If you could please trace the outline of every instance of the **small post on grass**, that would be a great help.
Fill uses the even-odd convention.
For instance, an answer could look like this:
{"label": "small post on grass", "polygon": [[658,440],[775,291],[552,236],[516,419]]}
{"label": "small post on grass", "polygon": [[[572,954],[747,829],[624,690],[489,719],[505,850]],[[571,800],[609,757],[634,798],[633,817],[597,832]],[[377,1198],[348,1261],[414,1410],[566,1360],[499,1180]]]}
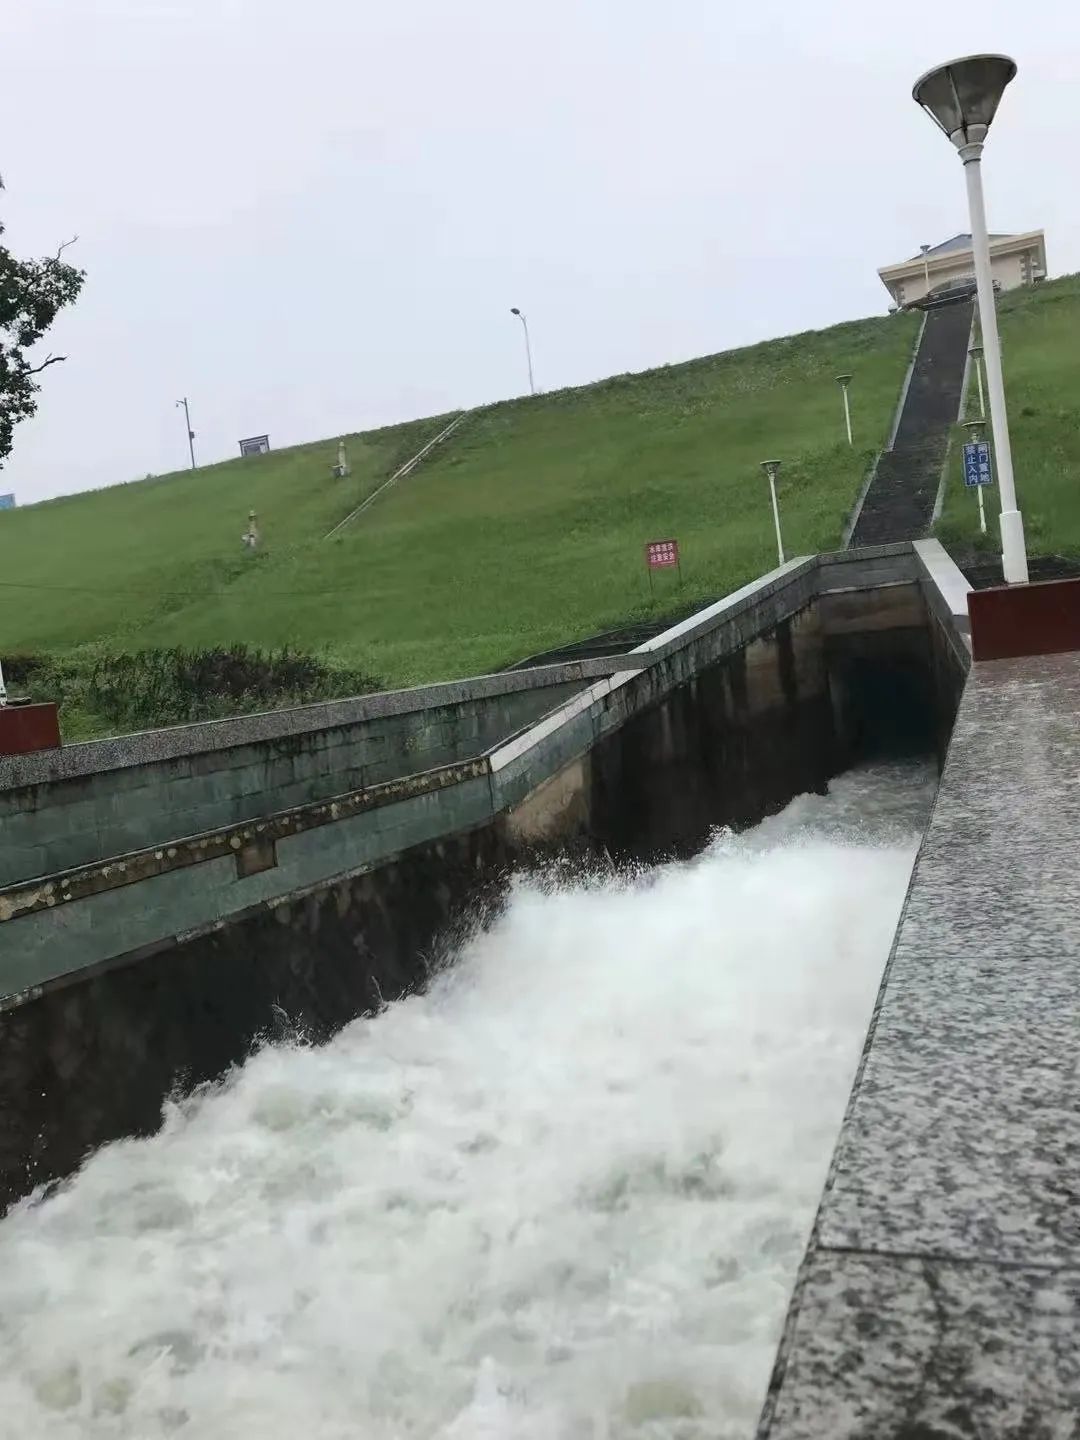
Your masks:
{"label": "small post on grass", "polygon": [[2,663],[0,663],[0,707],[6,706],[7,702],[7,692],[2,669]]}
{"label": "small post on grass", "polygon": [[782,462],[778,460],[767,460],[760,462],[767,475],[769,483],[772,509],[775,527],[778,557],[778,565],[783,566],[785,561],[776,488],[776,474],[780,467]]}
{"label": "small post on grass", "polygon": [[[965,423],[965,427],[968,431],[971,443],[982,443],[984,436],[985,418]],[[984,486],[980,483],[975,486],[977,492],[980,530],[985,536],[987,529],[983,491]]]}
{"label": "small post on grass", "polygon": [[842,390],[846,430],[849,446],[853,446],[853,440],[849,396],[849,387],[853,376],[849,372],[835,377]]}

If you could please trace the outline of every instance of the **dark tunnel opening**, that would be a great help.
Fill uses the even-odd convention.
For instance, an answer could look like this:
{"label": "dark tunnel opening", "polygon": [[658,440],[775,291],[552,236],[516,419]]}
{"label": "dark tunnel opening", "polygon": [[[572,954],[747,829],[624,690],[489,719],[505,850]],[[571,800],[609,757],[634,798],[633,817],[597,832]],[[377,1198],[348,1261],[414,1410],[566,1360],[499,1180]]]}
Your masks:
{"label": "dark tunnel opening", "polygon": [[907,648],[886,653],[851,653],[834,657],[830,670],[830,684],[842,762],[845,766],[881,760],[935,754],[940,757],[941,730],[938,699],[929,655]]}

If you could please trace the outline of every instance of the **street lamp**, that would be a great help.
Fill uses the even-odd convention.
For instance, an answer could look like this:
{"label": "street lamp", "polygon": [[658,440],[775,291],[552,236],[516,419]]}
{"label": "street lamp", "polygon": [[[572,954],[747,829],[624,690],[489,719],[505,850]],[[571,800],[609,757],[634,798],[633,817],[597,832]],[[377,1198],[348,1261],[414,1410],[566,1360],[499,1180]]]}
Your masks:
{"label": "street lamp", "polygon": [[984,422],[986,415],[982,369],[983,346],[979,345],[974,345],[969,348],[969,356],[975,361],[978,390],[980,417]]}
{"label": "street lamp", "polygon": [[511,307],[510,313],[518,317],[523,325],[530,389],[530,394],[535,395],[535,388],[529,335],[526,316],[518,307]]}
{"label": "street lamp", "polygon": [[191,464],[193,471],[196,467],[193,445],[194,437],[194,432],[191,427],[189,408],[187,397],[176,401],[176,406],[184,408],[185,418]]}
{"label": "street lamp", "polygon": [[921,244],[920,249],[923,259],[926,294],[928,295],[930,290],[929,271],[927,255],[931,247],[927,244]]}
{"label": "street lamp", "polygon": [[849,445],[853,446],[853,441],[848,389],[853,376],[849,374],[837,375],[836,379],[842,390],[846,430]]}
{"label": "street lamp", "polygon": [[984,142],[1007,84],[1015,77],[1017,66],[1011,58],[999,55],[977,55],[953,60],[924,74],[913,87],[913,97],[956,147],[965,168],[979,311],[1001,504],[1000,524],[1004,580],[1008,583],[1027,583],[1028,570],[1022,517],[1017,505],[1003,383],[988,238],[981,177],[981,158]]}
{"label": "street lamp", "polygon": [[781,567],[785,561],[776,488],[776,474],[780,467],[782,462],[778,460],[765,460],[760,463],[768,477],[776,536],[778,556],[778,563]]}

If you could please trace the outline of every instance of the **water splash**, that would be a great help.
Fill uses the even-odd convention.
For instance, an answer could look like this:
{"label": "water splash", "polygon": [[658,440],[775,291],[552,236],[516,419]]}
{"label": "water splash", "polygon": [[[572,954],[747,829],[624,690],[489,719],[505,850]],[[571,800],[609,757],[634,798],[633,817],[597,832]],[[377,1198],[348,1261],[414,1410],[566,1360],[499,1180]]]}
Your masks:
{"label": "water splash", "polygon": [[751,1435],[798,1262],[818,1196],[933,787],[927,775],[904,769],[843,776],[828,797],[805,797],[745,837],[722,835],[694,862],[557,889],[519,882],[505,915],[428,992],[351,1025],[325,1048],[269,1047],[219,1085],[169,1109],[158,1137],[106,1146],[68,1187],[39,1204],[24,1201],[0,1227],[0,1435],[35,1440],[193,1436],[205,1440],[627,1440],[720,1440]]}

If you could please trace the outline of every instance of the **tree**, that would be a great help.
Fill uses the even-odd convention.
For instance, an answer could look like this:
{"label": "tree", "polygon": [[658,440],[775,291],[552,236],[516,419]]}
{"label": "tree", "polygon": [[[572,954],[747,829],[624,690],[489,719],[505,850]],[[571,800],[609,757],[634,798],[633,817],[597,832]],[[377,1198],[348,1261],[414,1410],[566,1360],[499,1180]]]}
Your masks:
{"label": "tree", "polygon": [[[39,363],[32,364],[25,353],[46,333],[60,309],[76,300],[86,275],[61,259],[63,252],[73,241],[61,245],[54,256],[21,261],[0,243],[0,467],[11,452],[15,424],[35,413],[40,386],[36,377],[49,366],[64,360],[66,356],[49,354]],[[0,222],[0,237],[5,230]]]}

